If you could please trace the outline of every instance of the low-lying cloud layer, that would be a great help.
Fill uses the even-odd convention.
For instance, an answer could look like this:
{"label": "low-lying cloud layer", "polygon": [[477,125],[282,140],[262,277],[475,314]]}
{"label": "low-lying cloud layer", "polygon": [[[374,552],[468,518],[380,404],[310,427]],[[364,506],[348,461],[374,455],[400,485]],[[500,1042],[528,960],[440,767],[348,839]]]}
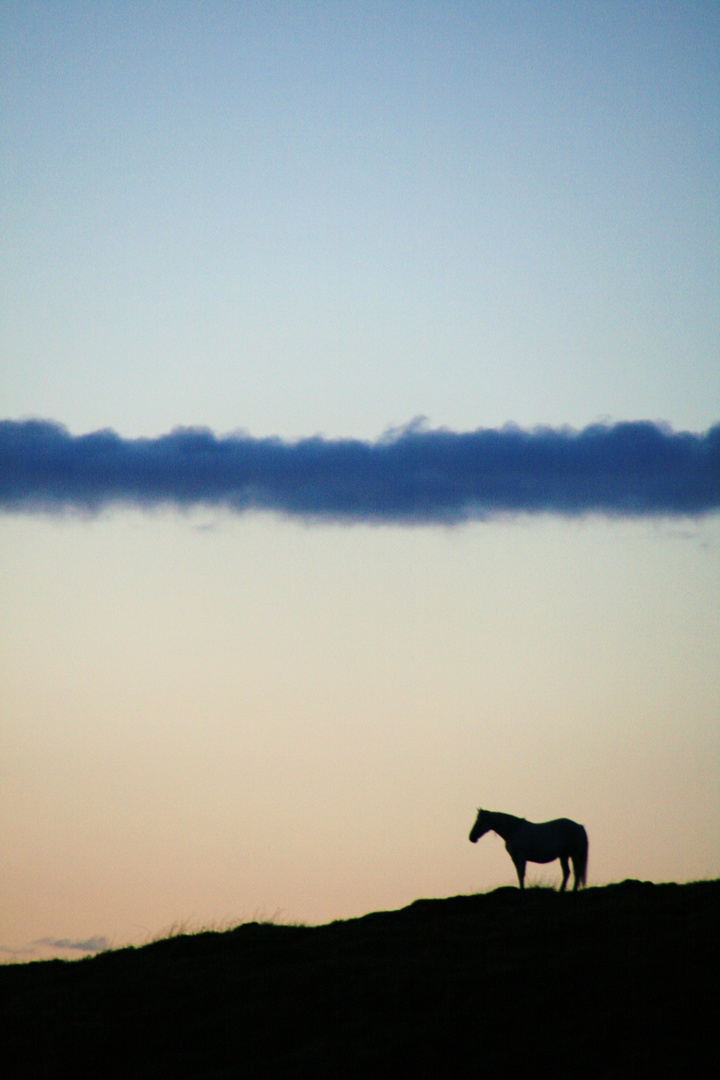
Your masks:
{"label": "low-lying cloud layer", "polygon": [[110,430],[75,437],[54,421],[0,421],[0,509],[7,511],[98,511],[110,505],[197,507],[214,506],[241,512],[254,508],[307,518],[385,523],[455,523],[503,513],[642,515],[702,515],[720,510],[720,424],[701,434],[678,432],[646,421],[592,425],[580,431],[539,428],[529,431],[510,426],[465,433],[425,429],[416,423],[373,442],[308,438],[294,442],[240,435],[220,437],[205,429],[179,429],[158,438],[125,439]]}
{"label": "low-lying cloud layer", "polygon": [[24,961],[49,958],[51,956],[66,956],[75,953],[83,955],[105,951],[111,948],[109,940],[104,936],[96,936],[83,940],[45,937],[18,948],[11,948],[0,945],[0,958],[1,962],[14,961]]}
{"label": "low-lying cloud layer", "polygon": [[96,936],[84,940],[68,939],[59,939],[47,937],[37,940],[34,944],[49,948],[83,952],[92,952],[105,951],[111,947],[107,938],[103,936]]}

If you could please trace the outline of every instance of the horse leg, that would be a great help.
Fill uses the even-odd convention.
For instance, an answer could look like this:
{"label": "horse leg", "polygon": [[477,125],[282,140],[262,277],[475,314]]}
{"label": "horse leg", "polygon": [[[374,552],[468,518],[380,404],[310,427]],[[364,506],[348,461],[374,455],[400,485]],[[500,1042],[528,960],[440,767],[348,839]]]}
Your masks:
{"label": "horse leg", "polygon": [[[561,854],[560,858],[563,874],[563,878],[560,891],[565,891],[570,871],[569,861],[567,856]],[[575,883],[575,888],[577,888],[577,876],[576,874]]]}
{"label": "horse leg", "polygon": [[574,876],[574,880],[573,891],[577,891],[579,887],[579,872],[578,863],[575,857],[573,855],[572,861]]}
{"label": "horse leg", "polygon": [[513,861],[515,865],[519,883],[519,887],[522,891],[524,888],[524,880],[526,865],[526,861],[519,857],[513,857]]}

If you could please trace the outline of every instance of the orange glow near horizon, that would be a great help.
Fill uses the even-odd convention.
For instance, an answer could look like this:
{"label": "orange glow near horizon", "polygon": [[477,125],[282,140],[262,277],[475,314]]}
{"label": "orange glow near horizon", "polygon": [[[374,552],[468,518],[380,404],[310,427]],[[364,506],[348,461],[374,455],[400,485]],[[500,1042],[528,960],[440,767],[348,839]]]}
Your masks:
{"label": "orange glow near horizon", "polygon": [[[174,925],[203,926],[260,918],[316,923],[404,905],[421,896],[445,896],[515,883],[512,863],[494,835],[473,846],[466,839],[478,804],[539,820],[565,815],[585,823],[590,837],[590,885],[631,877],[662,881],[717,876],[719,618],[718,523],[706,521],[688,536],[667,524],[538,521],[483,524],[451,530],[303,527],[267,518],[205,520],[125,512],[96,521],[5,519],[0,523],[5,563],[1,661],[4,761],[2,858],[6,876],[0,945],[11,951],[41,940],[82,940],[102,935],[115,945],[143,941]],[[529,866],[528,881],[559,882],[558,866]]]}

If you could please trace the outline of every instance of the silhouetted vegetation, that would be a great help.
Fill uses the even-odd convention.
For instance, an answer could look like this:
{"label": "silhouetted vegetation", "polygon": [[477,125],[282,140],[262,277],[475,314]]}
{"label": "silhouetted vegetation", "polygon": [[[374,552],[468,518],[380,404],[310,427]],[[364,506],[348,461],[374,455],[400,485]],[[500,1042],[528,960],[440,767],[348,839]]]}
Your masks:
{"label": "silhouetted vegetation", "polygon": [[541,1075],[608,1078],[714,1075],[719,1059],[720,881],[667,886],[629,881],[567,895],[544,889],[502,888],[488,894],[418,901],[405,909],[317,927],[249,923],[228,931],[180,935],[139,948],[121,949],[76,962],[55,960],[0,967],[2,1058],[6,1075],[19,1078],[102,1077],[108,1080],[187,1076],[213,1080],[261,1077],[513,1077]]}

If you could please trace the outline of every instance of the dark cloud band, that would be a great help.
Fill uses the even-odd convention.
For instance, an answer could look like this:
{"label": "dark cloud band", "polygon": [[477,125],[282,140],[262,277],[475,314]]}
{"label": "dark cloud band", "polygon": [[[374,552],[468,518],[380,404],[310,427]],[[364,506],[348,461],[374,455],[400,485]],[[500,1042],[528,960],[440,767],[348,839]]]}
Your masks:
{"label": "dark cloud band", "polygon": [[0,508],[9,511],[97,511],[114,504],[189,508],[198,505],[225,507],[237,512],[255,508],[296,516],[347,521],[414,523],[454,523],[500,513],[643,515],[702,515],[720,510],[720,424],[702,434],[676,433],[664,426],[643,421],[591,426],[577,432],[569,429],[483,429],[467,433],[425,429],[415,424],[372,442],[310,438],[288,443],[277,438],[217,437],[206,429],[179,429],[155,439],[124,439],[109,429],[76,437],[55,422],[0,420]]}

